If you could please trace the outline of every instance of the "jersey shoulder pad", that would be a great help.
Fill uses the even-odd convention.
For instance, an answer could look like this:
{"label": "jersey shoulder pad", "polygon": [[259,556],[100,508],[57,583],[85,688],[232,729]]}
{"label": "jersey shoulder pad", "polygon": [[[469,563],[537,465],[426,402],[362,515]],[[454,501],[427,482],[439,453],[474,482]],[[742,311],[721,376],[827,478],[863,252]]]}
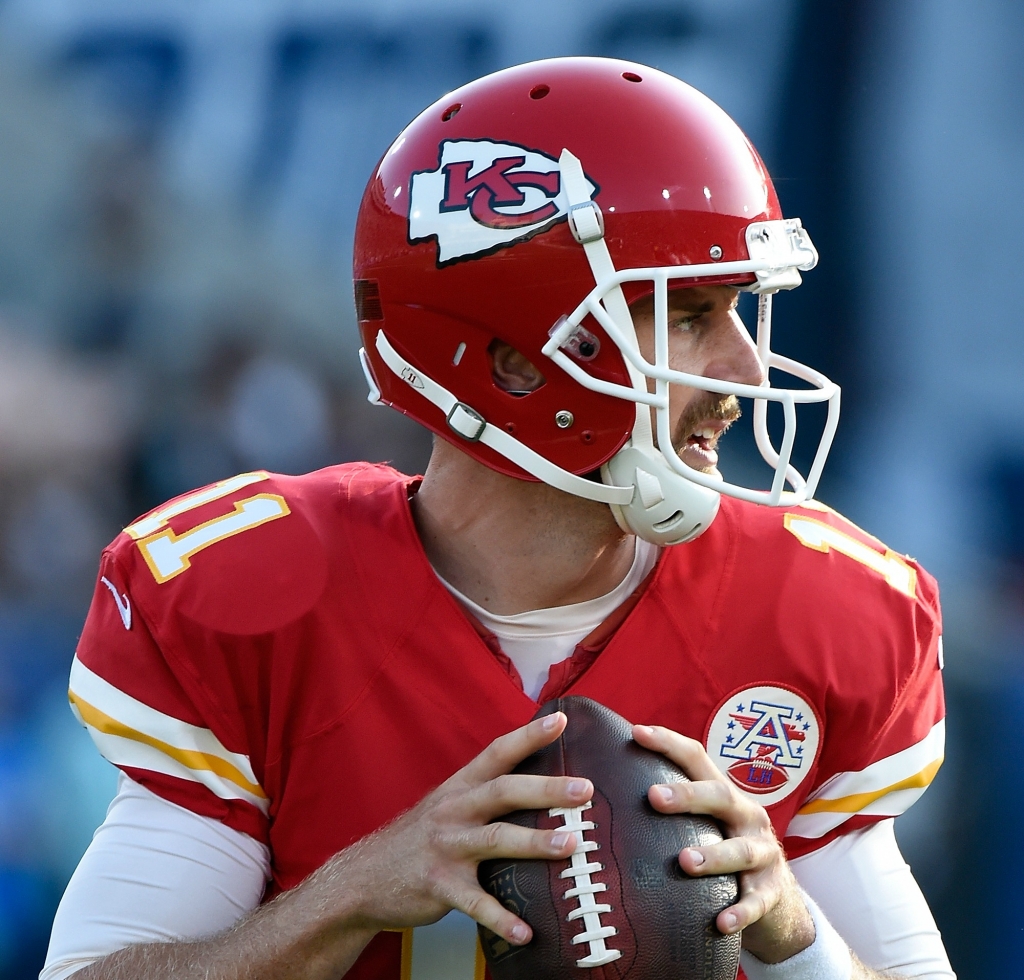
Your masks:
{"label": "jersey shoulder pad", "polygon": [[[776,571],[782,564],[797,576],[803,587],[815,592],[824,591],[841,599],[844,595],[854,602],[863,602],[872,595],[901,595],[923,607],[936,620],[939,614],[938,589],[935,580],[915,559],[895,551],[833,509],[816,501],[808,501],[796,506],[775,508],[735,501],[732,510],[745,542],[768,556]],[[824,563],[820,556],[828,556]]]}
{"label": "jersey shoulder pad", "polygon": [[292,622],[313,607],[325,588],[329,571],[328,551],[332,509],[337,509],[339,482],[346,468],[342,465],[302,476],[288,476],[259,471],[240,474],[176,497],[130,523],[107,550],[124,579],[122,583],[157,631],[168,616],[179,615],[221,633],[250,634],[270,632]]}
{"label": "jersey shoulder pad", "polygon": [[783,519],[783,527],[806,548],[828,553],[834,550],[882,578],[890,587],[915,599],[938,616],[939,608],[937,582],[913,557],[897,552],[832,508],[813,500],[805,502],[798,507],[789,509]]}

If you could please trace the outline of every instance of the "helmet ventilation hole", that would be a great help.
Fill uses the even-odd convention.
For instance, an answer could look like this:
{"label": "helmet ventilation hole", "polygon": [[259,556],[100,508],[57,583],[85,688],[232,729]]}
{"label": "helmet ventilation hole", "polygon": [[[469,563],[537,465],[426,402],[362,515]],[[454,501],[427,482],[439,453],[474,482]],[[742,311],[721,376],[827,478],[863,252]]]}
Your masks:
{"label": "helmet ventilation hole", "polygon": [[460,342],[457,348],[452,361],[453,366],[457,366],[459,365],[464,354],[467,346],[465,342]]}
{"label": "helmet ventilation hole", "polygon": [[629,82],[638,83],[642,81],[642,77],[634,72],[622,72],[622,77]]}
{"label": "helmet ventilation hole", "polygon": [[534,87],[530,92],[530,98],[536,100],[542,99],[549,94],[550,88],[548,85],[542,84]]}
{"label": "helmet ventilation hole", "polygon": [[444,110],[441,116],[441,121],[446,122],[453,118],[462,108],[462,103],[454,103]]}
{"label": "helmet ventilation hole", "polygon": [[511,435],[515,435],[516,431],[516,425],[513,421],[508,421],[504,426],[505,430]]}
{"label": "helmet ventilation hole", "polygon": [[593,430],[586,429],[581,432],[580,437],[582,442],[586,444],[591,444],[594,440],[594,434]]}

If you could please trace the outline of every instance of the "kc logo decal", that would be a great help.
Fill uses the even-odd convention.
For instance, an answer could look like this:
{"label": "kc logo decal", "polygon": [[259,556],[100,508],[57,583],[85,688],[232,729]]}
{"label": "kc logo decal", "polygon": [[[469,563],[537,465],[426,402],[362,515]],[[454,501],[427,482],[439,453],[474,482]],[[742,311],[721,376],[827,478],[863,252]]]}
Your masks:
{"label": "kc logo decal", "polygon": [[820,725],[814,710],[804,698],[789,689],[771,686],[745,688],[726,699],[715,712],[709,725],[706,740],[707,751],[720,770],[741,789],[757,797],[761,806],[769,806],[789,796],[810,772],[817,755],[820,737]]}
{"label": "kc logo decal", "polygon": [[[562,190],[558,160],[546,154],[514,144],[482,140],[453,140],[440,143],[438,169],[411,174],[408,236],[410,244],[435,239],[439,267],[460,260],[480,257],[547,231],[566,216],[568,203]],[[588,179],[591,198],[599,188]]]}

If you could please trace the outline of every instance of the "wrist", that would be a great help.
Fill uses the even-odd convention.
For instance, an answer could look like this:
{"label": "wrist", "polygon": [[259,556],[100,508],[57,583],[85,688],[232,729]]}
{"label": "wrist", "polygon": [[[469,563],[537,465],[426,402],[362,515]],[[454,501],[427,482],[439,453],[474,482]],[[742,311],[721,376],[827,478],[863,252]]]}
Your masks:
{"label": "wrist", "polygon": [[811,898],[801,891],[805,906],[814,927],[814,937],[812,942],[788,958],[767,964],[748,949],[741,950],[741,964],[748,980],[851,980],[853,973],[853,958],[847,945]]}
{"label": "wrist", "polygon": [[789,959],[811,945],[816,937],[815,925],[803,893],[795,879],[791,877],[789,884],[779,902],[763,917],[742,931],[742,947],[767,965]]}
{"label": "wrist", "polygon": [[282,933],[288,935],[292,942],[325,950],[335,946],[366,945],[381,928],[369,920],[362,906],[362,890],[349,874],[343,853],[331,858],[299,885],[280,895],[264,909],[269,911],[277,906],[277,922]]}

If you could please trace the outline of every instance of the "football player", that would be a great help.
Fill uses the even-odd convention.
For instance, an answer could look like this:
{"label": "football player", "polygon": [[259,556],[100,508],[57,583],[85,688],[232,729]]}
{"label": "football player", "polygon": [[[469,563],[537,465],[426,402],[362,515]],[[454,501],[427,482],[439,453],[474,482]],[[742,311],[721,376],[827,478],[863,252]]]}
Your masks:
{"label": "football player", "polygon": [[[839,389],[823,375],[771,351],[772,295],[796,286],[818,257],[799,220],[784,218],[763,163],[732,120],[683,82],[638,64],[574,57],[518,66],[470,83],[422,112],[385,153],[365,192],[355,239],[355,295],[370,397],[410,415],[437,435],[425,477],[409,478],[380,465],[349,464],[298,477],[249,472],[182,496],[133,522],[107,549],[71,676],[71,703],[105,757],[121,769],[119,792],[61,902],[42,978],[407,978],[483,976],[474,930],[449,929],[439,961],[436,922],[456,909],[514,945],[531,941],[530,925],[479,888],[477,863],[498,856],[567,860],[576,845],[564,832],[523,830],[499,819],[514,809],[581,805],[594,791],[588,779],[508,775],[516,763],[561,734],[564,714],[530,721],[539,704],[561,694],[585,694],[637,722],[635,740],[675,761],[694,781],[649,788],[656,810],[714,815],[727,839],[677,857],[689,875],[739,873],[740,898],[715,919],[722,933],[741,932],[747,978],[952,977],[939,935],[893,837],[892,821],[925,790],[942,759],[941,630],[936,585],[924,571],[812,499],[838,418]],[[763,490],[728,482],[718,470],[717,442],[739,415],[739,399],[750,399],[757,445],[771,470]],[[798,409],[815,401],[828,407],[819,447],[805,476],[790,462]],[[741,289],[760,297],[756,342],[735,312]],[[777,401],[786,427],[776,448],[766,426],[768,403]]]}

